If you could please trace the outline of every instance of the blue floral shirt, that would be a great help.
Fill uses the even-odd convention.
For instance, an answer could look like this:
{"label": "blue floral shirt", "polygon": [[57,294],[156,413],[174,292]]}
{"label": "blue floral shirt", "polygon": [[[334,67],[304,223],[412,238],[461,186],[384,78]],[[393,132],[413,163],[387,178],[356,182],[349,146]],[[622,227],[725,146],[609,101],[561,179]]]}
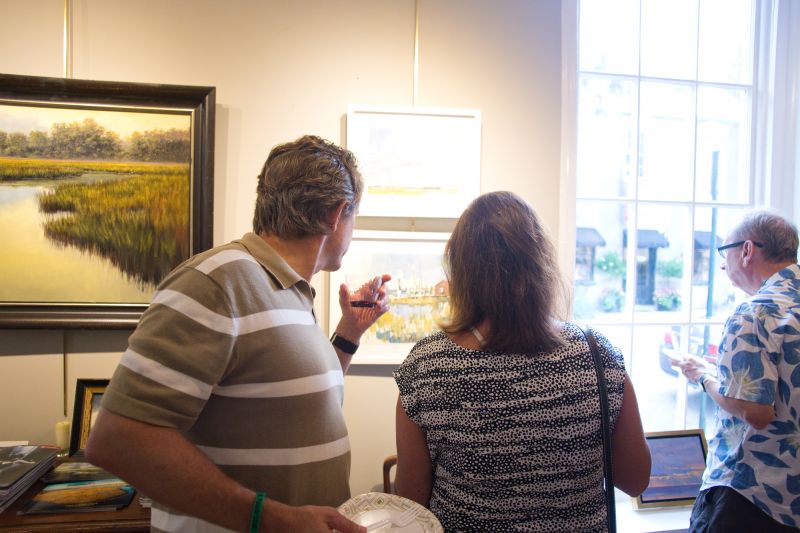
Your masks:
{"label": "blue floral shirt", "polygon": [[775,520],[794,527],[800,526],[800,462],[797,457],[800,446],[800,311],[800,265],[792,265],[769,277],[757,292],[740,305],[726,323],[720,348],[718,367],[721,394],[733,398],[765,404],[774,404],[776,418],[762,430],[758,430],[717,406],[715,433],[709,444],[709,451],[702,489],[721,485],[731,487],[752,501]]}

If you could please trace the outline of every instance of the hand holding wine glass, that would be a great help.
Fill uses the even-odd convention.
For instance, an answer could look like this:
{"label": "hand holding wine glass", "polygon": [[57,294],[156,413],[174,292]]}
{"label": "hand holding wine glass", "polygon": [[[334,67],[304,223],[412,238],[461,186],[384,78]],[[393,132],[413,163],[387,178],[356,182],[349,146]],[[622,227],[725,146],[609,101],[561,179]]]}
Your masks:
{"label": "hand holding wine glass", "polygon": [[345,283],[347,287],[348,300],[351,307],[358,308],[374,308],[377,304],[378,299],[380,295],[379,290],[384,282],[382,276],[375,276],[368,279],[362,272],[358,274],[347,274],[345,277]]}
{"label": "hand holding wine glass", "polygon": [[382,315],[389,309],[389,299],[386,285],[391,279],[391,274],[376,275],[362,274],[345,275],[345,282],[339,286],[339,301],[342,312],[342,318],[336,330],[339,334],[355,341]]}

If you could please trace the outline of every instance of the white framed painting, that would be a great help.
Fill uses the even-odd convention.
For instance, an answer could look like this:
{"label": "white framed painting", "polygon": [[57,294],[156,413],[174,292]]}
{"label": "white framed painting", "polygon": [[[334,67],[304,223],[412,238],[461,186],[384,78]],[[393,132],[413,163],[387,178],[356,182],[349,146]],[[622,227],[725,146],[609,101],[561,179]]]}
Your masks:
{"label": "white framed painting", "polygon": [[356,155],[366,185],[359,212],[362,216],[457,218],[473,198],[480,195],[481,112],[475,109],[462,109],[349,105],[347,116],[347,148]]}
{"label": "white framed painting", "polygon": [[400,364],[417,341],[438,330],[437,320],[448,313],[447,285],[442,263],[442,258],[446,242],[449,237],[449,233],[356,230],[348,251],[345,255],[340,269],[329,274],[329,332],[333,331],[341,317],[338,296],[339,287],[345,280],[349,283],[353,276],[364,281],[372,277],[387,273],[393,277],[387,285],[387,293],[390,298],[390,309],[360,338],[360,347],[350,364]]}

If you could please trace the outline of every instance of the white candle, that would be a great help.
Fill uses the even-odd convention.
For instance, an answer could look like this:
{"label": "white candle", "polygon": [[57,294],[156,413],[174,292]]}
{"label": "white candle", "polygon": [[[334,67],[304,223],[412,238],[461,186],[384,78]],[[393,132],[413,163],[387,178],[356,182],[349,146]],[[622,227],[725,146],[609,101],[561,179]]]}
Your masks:
{"label": "white candle", "polygon": [[70,443],[70,420],[63,420],[55,423],[55,433],[56,445],[62,450],[68,450]]}

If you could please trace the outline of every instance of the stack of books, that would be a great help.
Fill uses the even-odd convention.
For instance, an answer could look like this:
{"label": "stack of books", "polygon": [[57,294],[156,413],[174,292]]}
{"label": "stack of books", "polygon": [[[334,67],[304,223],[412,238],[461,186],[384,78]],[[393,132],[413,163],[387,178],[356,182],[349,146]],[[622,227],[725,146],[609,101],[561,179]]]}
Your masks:
{"label": "stack of books", "polygon": [[47,472],[53,465],[59,451],[57,447],[29,445],[0,447],[0,512],[4,511],[20,496]]}

